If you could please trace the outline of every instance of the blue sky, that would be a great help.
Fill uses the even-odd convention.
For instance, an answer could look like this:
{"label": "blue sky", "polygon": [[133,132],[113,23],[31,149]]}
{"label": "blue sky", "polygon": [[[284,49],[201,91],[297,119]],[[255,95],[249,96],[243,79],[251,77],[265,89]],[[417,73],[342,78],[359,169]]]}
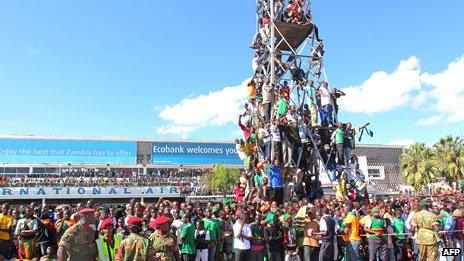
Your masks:
{"label": "blue sky", "polygon": [[[236,115],[243,90],[240,86],[251,74],[252,50],[248,48],[255,29],[254,1],[73,1],[31,1],[26,4],[15,1],[3,1],[0,10],[0,92],[2,96],[0,104],[0,133],[17,134],[168,138],[188,137],[194,139],[233,139],[237,134]],[[461,12],[464,8],[464,1],[450,0],[444,3],[433,1],[332,1],[314,0],[312,5],[314,17],[325,43],[325,65],[331,87],[348,89],[348,96],[342,104],[341,120],[359,124],[370,121],[375,134],[374,138],[362,140],[371,143],[407,143],[413,140],[430,143],[447,134],[462,135],[464,128],[464,54],[464,25]]]}

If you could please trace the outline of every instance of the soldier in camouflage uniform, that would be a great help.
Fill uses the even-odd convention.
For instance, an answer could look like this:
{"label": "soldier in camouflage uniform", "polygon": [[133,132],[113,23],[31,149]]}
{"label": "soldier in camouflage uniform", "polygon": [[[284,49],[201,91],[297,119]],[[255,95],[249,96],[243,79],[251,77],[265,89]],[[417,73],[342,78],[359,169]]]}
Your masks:
{"label": "soldier in camouflage uniform", "polygon": [[179,250],[177,243],[176,235],[169,233],[170,228],[169,226],[170,218],[164,216],[160,216],[150,223],[150,227],[156,230],[150,237],[150,241],[153,246],[156,258],[156,260],[165,261],[180,261]]}
{"label": "soldier in camouflage uniform", "polygon": [[97,256],[97,249],[95,243],[95,230],[90,227],[90,225],[95,223],[95,219],[94,217],[95,209],[85,208],[79,211],[80,218],[78,223],[66,230],[61,239],[57,255],[58,257],[58,261],[62,261],[66,260],[71,261],[95,260]]}
{"label": "soldier in camouflage uniform", "polygon": [[419,246],[419,261],[433,261],[437,260],[438,256],[438,246],[439,238],[437,232],[440,228],[440,224],[436,215],[429,211],[430,203],[425,200],[421,200],[419,205],[422,210],[414,214],[411,224],[411,233],[417,231],[416,240]]}
{"label": "soldier in camouflage uniform", "polygon": [[149,240],[139,235],[142,229],[143,220],[137,217],[132,217],[128,219],[127,223],[129,230],[131,233],[127,238],[121,241],[115,260],[118,261],[152,261],[156,260],[152,246]]}

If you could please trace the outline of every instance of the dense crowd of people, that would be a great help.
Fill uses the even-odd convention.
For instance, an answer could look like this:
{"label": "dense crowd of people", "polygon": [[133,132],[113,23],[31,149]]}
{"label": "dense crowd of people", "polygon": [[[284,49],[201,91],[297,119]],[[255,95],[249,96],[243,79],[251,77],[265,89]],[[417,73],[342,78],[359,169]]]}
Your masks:
{"label": "dense crowd of people", "polygon": [[203,187],[201,180],[204,173],[210,171],[210,169],[196,168],[192,169],[184,168],[172,168],[170,169],[149,169],[146,174],[127,171],[106,171],[95,169],[81,169],[63,170],[62,173],[42,173],[24,174],[13,176],[0,176],[0,187],[51,187],[55,186],[66,187],[76,187],[113,186],[119,187],[130,186],[174,186],[181,190],[183,195],[202,195]]}
{"label": "dense crowd of people", "polygon": [[222,260],[270,260],[373,260],[438,260],[440,247],[461,247],[464,236],[464,218],[462,214],[464,207],[464,197],[458,192],[446,196],[410,197],[403,195],[379,198],[358,202],[338,201],[333,197],[325,197],[311,202],[306,199],[294,200],[281,205],[274,201],[238,203],[227,199],[219,203],[208,202],[204,204],[180,202],[160,199],[156,202],[140,202],[134,199],[125,205],[99,205],[90,200],[85,204],[51,206],[32,203],[28,206],[11,206],[7,203],[2,205],[0,217],[0,258],[26,260],[197,260],[205,261]]}
{"label": "dense crowd of people", "polygon": [[[4,203],[0,217],[0,257],[9,260],[16,258],[22,260],[77,260],[82,261],[105,260],[221,261],[234,260],[238,261],[361,260],[437,260],[440,247],[461,247],[464,234],[464,198],[458,192],[445,197],[415,197],[401,194],[397,197],[369,198],[364,175],[353,152],[357,135],[374,135],[366,128],[368,124],[357,127],[348,122],[342,123],[338,117],[338,99],[345,95],[343,91],[329,88],[328,82],[321,80],[323,65],[324,46],[317,27],[313,21],[308,1],[302,0],[277,0],[269,7],[269,1],[258,1],[258,31],[253,40],[252,48],[256,49],[253,61],[253,76],[248,85],[248,100],[238,118],[238,124],[244,136],[236,141],[237,154],[244,161],[244,169],[232,190],[236,200],[225,199],[220,203],[180,202],[160,199],[156,202],[139,202],[133,198],[127,205],[96,204],[91,200],[85,204],[53,206],[46,205],[14,206]],[[62,174],[32,174],[17,178],[3,177],[0,181],[6,186],[176,186],[184,189],[184,193],[201,193],[201,177],[206,170],[154,170],[144,174],[123,172],[77,170]],[[310,27],[310,36],[317,41],[308,59],[309,69],[304,70],[295,55],[280,53],[271,55],[269,50],[270,26],[274,21]],[[324,196],[320,175],[326,175],[335,189],[335,196]],[[276,64],[275,79],[270,78],[271,56]],[[284,75],[290,75],[291,79],[284,81]],[[271,22],[271,10],[276,19]]]}

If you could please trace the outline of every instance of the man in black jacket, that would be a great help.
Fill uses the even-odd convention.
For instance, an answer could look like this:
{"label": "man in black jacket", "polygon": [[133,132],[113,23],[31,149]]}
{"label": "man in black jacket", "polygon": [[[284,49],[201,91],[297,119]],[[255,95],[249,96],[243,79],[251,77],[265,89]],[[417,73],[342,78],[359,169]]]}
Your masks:
{"label": "man in black jacket", "polygon": [[335,227],[335,222],[330,214],[330,210],[327,208],[323,208],[323,215],[320,221],[320,233],[313,233],[320,236],[321,245],[320,246],[319,261],[334,261],[334,249]]}

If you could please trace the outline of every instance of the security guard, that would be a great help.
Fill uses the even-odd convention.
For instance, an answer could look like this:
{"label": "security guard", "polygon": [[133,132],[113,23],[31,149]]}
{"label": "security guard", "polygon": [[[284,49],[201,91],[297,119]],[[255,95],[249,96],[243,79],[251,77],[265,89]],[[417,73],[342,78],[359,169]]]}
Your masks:
{"label": "security guard", "polygon": [[169,224],[171,219],[165,216],[160,216],[153,221],[149,224],[151,228],[155,229],[155,232],[150,236],[150,240],[153,246],[156,258],[156,260],[165,261],[180,261],[179,250],[177,243],[176,237],[169,232],[170,228]]}
{"label": "security guard", "polygon": [[411,232],[415,232],[417,230],[416,240],[419,247],[419,253],[420,261],[430,261],[438,259],[438,237],[437,232],[440,228],[440,224],[438,221],[437,216],[428,210],[430,206],[429,202],[425,200],[421,200],[419,205],[422,210],[414,214],[411,224]]}
{"label": "security guard", "polygon": [[95,217],[94,219],[95,209],[85,208],[79,211],[80,218],[78,223],[66,230],[61,239],[57,255],[58,257],[58,261],[63,261],[65,260],[72,261],[95,260],[97,256],[97,251],[95,243],[95,232],[91,225],[95,223]]}
{"label": "security guard", "polygon": [[102,233],[101,233],[96,241],[98,252],[98,261],[114,261],[118,249],[121,241],[120,236],[114,233],[114,227],[112,218],[108,218],[103,220],[99,228]]}
{"label": "security guard", "polygon": [[149,240],[141,236],[140,233],[142,230],[143,220],[137,217],[132,217],[127,220],[128,229],[131,233],[126,239],[122,240],[118,249],[116,256],[116,261],[131,261],[135,260],[140,261],[149,261],[154,260],[154,254],[152,246]]}

